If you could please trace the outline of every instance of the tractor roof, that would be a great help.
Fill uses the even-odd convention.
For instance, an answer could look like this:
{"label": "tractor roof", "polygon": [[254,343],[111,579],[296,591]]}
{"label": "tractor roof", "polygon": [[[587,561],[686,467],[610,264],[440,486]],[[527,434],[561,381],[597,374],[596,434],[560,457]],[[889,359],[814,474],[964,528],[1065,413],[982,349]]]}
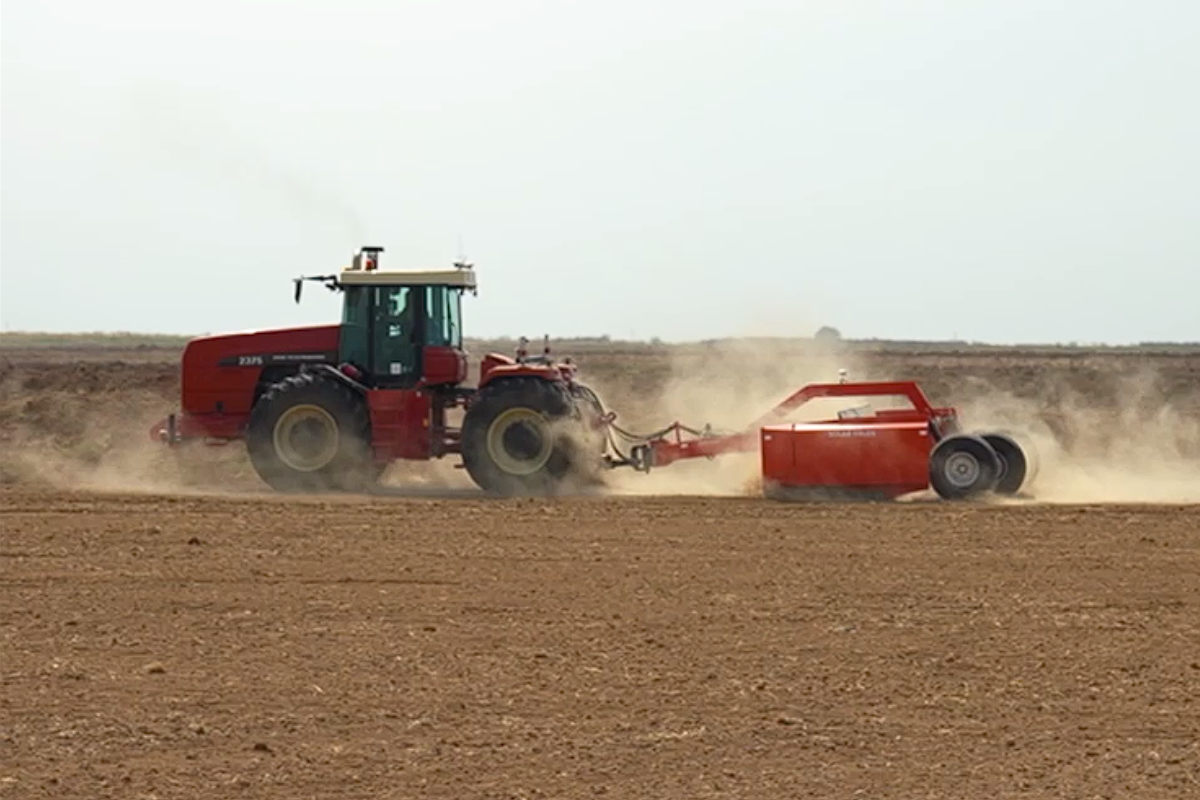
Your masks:
{"label": "tractor roof", "polygon": [[452,270],[420,271],[395,271],[348,269],[342,271],[338,279],[339,283],[346,286],[355,285],[443,285],[472,290],[476,288],[476,277],[472,268],[461,269],[457,268]]}

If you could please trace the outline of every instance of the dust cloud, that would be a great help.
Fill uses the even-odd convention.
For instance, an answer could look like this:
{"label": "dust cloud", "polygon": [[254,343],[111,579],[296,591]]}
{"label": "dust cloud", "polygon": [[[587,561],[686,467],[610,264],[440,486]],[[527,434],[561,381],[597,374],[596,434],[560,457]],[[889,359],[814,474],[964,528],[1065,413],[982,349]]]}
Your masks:
{"label": "dust cloud", "polygon": [[99,422],[93,433],[66,443],[61,437],[23,428],[10,431],[5,444],[5,459],[0,471],[0,482],[44,487],[65,491],[83,490],[126,493],[185,494],[238,493],[251,490],[241,468],[243,459],[234,454],[232,445],[223,453],[192,445],[170,451],[150,441],[146,431],[128,429],[112,418],[101,420],[93,414],[88,418]]}
{"label": "dust cloud", "polygon": [[[952,375],[930,392],[933,402],[957,406],[967,430],[1011,432],[1035,454],[1037,473],[1016,503],[1200,503],[1200,401],[1178,373],[1170,380],[1148,368],[1127,374],[1105,373],[1105,387],[1071,383],[1067,372],[1047,368],[1023,383],[1000,367],[983,379],[961,380]],[[170,450],[149,439],[149,426],[178,404],[175,367],[110,363],[57,366],[36,364],[0,371],[0,483],[130,493],[203,494],[249,494],[270,492],[252,469],[241,442],[214,448],[198,442]],[[905,379],[913,376],[871,354],[837,342],[748,340],[645,349],[637,356],[607,355],[592,375],[586,368],[581,376],[619,416],[616,423],[635,433],[652,433],[677,420],[695,429],[710,424],[716,434],[741,431],[805,383],[837,381],[843,369],[851,380]],[[611,495],[667,495],[760,496],[757,451],[683,461],[643,474],[624,468],[601,474],[598,492]],[[479,494],[456,455],[439,461],[394,463],[381,479],[381,492],[400,495]],[[823,418],[856,401],[847,399],[807,405],[789,419]]]}
{"label": "dust cloud", "polygon": [[1200,419],[1186,414],[1172,404],[1160,375],[1145,369],[1117,378],[1113,394],[1119,402],[1102,405],[1060,383],[1050,385],[1050,393],[1057,398],[1053,403],[1019,397],[998,387],[974,390],[972,397],[959,404],[960,413],[969,429],[986,430],[1004,429],[1015,434],[1024,446],[1032,449],[1038,470],[1025,493],[1030,501],[1046,503],[1200,503]]}
{"label": "dust cloud", "polygon": [[[138,494],[241,494],[254,491],[257,480],[250,472],[241,447],[234,445],[214,449],[195,442],[172,450],[151,441],[148,434],[149,424],[133,424],[129,417],[91,409],[73,418],[68,425],[38,429],[23,425],[6,431],[3,445],[5,456],[0,469],[0,483],[35,486],[66,491],[88,490],[102,492]],[[84,430],[77,434],[63,429],[77,426]]]}
{"label": "dust cloud", "polygon": [[62,490],[87,490],[136,493],[169,493],[238,491],[253,484],[249,465],[236,447],[210,448],[201,445],[169,450],[149,438],[150,427],[178,405],[177,371],[168,365],[113,362],[59,364],[35,361],[19,365],[0,359],[0,483],[38,486]]}
{"label": "dust cloud", "polygon": [[[730,340],[677,347],[668,358],[666,382],[650,396],[620,398],[621,393],[598,387],[607,404],[629,417],[618,417],[617,424],[638,433],[651,433],[677,421],[695,430],[711,426],[714,435],[742,432],[806,383],[837,382],[843,371],[851,380],[872,380],[867,364],[838,343],[803,339],[761,339]],[[759,495],[759,457],[756,451],[680,461],[644,474],[625,469],[617,470],[606,479],[609,490],[617,494],[644,495]],[[846,400],[810,402],[785,419],[797,421],[825,416],[847,405]]]}
{"label": "dust cloud", "polygon": [[[965,429],[977,432],[1003,431],[1016,438],[1031,458],[1031,478],[1018,498],[1001,502],[1062,503],[1200,503],[1200,416],[1175,406],[1161,376],[1148,369],[1126,375],[1112,377],[1115,384],[1100,398],[1071,388],[1065,379],[1051,375],[1035,397],[1022,397],[995,382],[978,381],[949,397],[930,396],[935,405],[956,405]],[[838,343],[742,341],[684,348],[670,360],[669,378],[652,399],[631,403],[645,432],[677,420],[698,428],[709,422],[720,432],[741,431],[793,391],[808,383],[837,381],[841,369],[853,380],[905,380],[909,374],[880,374],[877,363]],[[761,488],[758,452],[683,461],[642,474],[626,470],[614,472],[607,481],[610,492],[621,495],[672,495],[759,496]],[[799,421],[830,417],[856,401],[848,398],[808,403],[787,419]]]}

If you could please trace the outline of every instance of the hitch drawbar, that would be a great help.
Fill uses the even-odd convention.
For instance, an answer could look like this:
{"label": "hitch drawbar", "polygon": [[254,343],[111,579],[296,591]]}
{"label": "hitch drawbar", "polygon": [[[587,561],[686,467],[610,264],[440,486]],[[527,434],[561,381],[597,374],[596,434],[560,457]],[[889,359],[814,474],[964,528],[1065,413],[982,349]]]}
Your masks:
{"label": "hitch drawbar", "polygon": [[637,472],[649,473],[654,464],[654,448],[648,444],[634,446],[631,450],[628,457],[629,465]]}

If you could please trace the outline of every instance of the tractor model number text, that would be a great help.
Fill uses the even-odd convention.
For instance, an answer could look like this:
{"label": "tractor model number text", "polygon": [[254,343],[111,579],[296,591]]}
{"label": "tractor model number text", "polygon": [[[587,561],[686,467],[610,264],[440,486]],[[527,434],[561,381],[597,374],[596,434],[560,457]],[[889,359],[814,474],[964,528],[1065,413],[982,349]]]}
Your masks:
{"label": "tractor model number text", "polygon": [[239,356],[237,362],[239,366],[262,366],[264,363],[264,358],[260,355],[254,355],[250,356]]}
{"label": "tractor model number text", "polygon": [[876,436],[878,432],[871,430],[852,430],[850,431],[830,431],[826,435],[833,438],[872,438]]}

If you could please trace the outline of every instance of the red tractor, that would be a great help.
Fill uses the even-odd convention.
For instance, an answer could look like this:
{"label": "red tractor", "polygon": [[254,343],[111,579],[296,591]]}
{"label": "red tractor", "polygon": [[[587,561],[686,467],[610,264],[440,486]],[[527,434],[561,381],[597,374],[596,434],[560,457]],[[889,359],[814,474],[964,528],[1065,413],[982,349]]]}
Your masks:
{"label": "red tractor", "polygon": [[465,263],[446,271],[408,272],[379,270],[380,247],[363,247],[340,274],[297,278],[294,298],[299,302],[303,280],[319,281],[344,296],[341,324],[201,337],[188,342],[182,357],[181,410],[152,427],[151,437],[170,444],[201,438],[217,444],[244,438],[253,467],[267,484],[281,491],[361,490],[371,485],[393,459],[425,460],[458,453],[471,478],[484,490],[505,495],[554,492],[564,485],[590,481],[604,462],[606,416],[594,392],[576,380],[576,366],[550,358],[548,345],[541,355],[530,356],[522,345],[515,358],[489,352],[481,362],[478,387],[464,386],[469,366],[462,339],[461,302],[464,291],[476,292],[475,271]]}
{"label": "red tractor", "polygon": [[[366,490],[393,460],[426,460],[456,454],[478,487],[495,494],[553,494],[591,484],[606,469],[629,466],[642,473],[680,460],[759,450],[767,496],[891,498],[932,488],[945,499],[1017,493],[1030,476],[1026,454],[1013,438],[995,432],[978,436],[963,433],[954,408],[934,407],[913,382],[816,383],[799,389],[743,431],[721,434],[676,423],[648,435],[623,430],[589,387],[579,381],[572,361],[552,359],[547,345],[541,355],[529,356],[523,339],[515,358],[490,352],[481,360],[478,387],[465,386],[468,371],[461,330],[461,295],[477,288],[471,265],[456,264],[452,270],[425,272],[381,271],[377,265],[382,248],[365,247],[341,274],[296,278],[296,302],[305,279],[319,281],[344,296],[341,324],[204,337],[189,341],[182,360],[182,409],[153,426],[151,436],[170,445],[197,438],[220,444],[244,438],[253,467],[270,486],[285,491]],[[900,397],[906,407],[873,411],[849,408],[824,421],[788,425],[783,418],[813,399]]]}

